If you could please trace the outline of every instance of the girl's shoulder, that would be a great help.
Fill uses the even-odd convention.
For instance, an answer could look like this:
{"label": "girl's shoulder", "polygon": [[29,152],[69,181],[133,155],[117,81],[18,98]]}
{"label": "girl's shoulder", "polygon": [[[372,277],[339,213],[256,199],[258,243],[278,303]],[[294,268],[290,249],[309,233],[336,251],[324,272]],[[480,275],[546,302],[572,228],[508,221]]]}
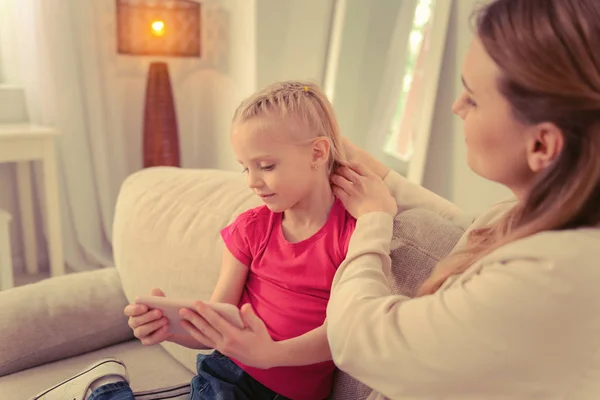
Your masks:
{"label": "girl's shoulder", "polygon": [[265,205],[261,205],[247,210],[239,214],[236,220],[247,222],[255,222],[261,219],[268,218],[272,213]]}
{"label": "girl's shoulder", "polygon": [[249,209],[239,214],[235,219],[231,226],[245,234],[250,234],[254,235],[261,232],[265,232],[269,230],[274,221],[276,214],[269,210],[267,206],[264,205]]}

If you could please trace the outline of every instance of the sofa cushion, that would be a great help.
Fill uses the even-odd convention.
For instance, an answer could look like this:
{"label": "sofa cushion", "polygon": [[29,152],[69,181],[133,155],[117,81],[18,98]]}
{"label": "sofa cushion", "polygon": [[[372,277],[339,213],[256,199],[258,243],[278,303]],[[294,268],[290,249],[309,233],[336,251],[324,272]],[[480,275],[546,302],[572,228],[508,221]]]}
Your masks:
{"label": "sofa cushion", "polygon": [[125,362],[131,382],[132,389],[136,392],[179,385],[188,385],[194,374],[177,362],[160,346],[145,347],[138,340],[132,340],[75,357],[29,369],[0,378],[0,399],[27,399],[79,372],[87,366],[103,358],[110,357],[117,357]]}
{"label": "sofa cushion", "polygon": [[[393,236],[390,255],[392,262],[391,274],[388,278],[393,293],[413,297],[420,284],[428,277],[435,266],[440,260],[450,253],[464,232],[459,226],[433,212],[422,209],[410,209],[399,214],[394,218]],[[343,372],[337,371],[334,387],[334,400],[353,400],[366,399],[373,390]]]}
{"label": "sofa cushion", "polygon": [[127,319],[123,314],[123,309],[127,303],[122,291],[118,274],[114,267],[100,270],[70,274],[50,279],[0,292],[0,319],[1,323],[0,336],[0,376],[35,366],[80,354],[131,339],[133,335],[127,324]]}

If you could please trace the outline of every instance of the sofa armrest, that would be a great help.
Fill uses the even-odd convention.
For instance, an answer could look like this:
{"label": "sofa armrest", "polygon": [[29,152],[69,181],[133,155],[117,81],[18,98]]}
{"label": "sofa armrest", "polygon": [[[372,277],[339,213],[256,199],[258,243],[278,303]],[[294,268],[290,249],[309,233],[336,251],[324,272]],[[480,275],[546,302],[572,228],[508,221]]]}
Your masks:
{"label": "sofa armrest", "polygon": [[0,292],[0,377],[39,365],[91,351],[131,339],[133,335],[122,310],[128,303],[122,291],[119,275],[114,267],[99,270],[70,274],[41,281],[37,283]]}

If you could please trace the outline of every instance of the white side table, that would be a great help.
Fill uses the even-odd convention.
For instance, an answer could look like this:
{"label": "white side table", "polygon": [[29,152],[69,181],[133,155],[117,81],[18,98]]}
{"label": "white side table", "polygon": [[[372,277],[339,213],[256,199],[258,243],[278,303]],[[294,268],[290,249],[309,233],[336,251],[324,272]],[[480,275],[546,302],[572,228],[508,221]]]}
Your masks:
{"label": "white side table", "polygon": [[9,213],[1,209],[0,210],[0,290],[8,289],[14,286],[13,268],[12,263],[9,229],[9,225],[12,217]]}
{"label": "white side table", "polygon": [[17,162],[17,176],[20,212],[20,217],[22,224],[22,237],[24,245],[26,267],[27,273],[34,274],[38,272],[36,237],[34,218],[31,179],[31,161],[38,160],[42,162],[43,170],[44,193],[48,250],[50,265],[50,276],[64,275],[65,269],[62,242],[60,211],[55,146],[55,139],[58,134],[54,129],[28,124],[0,124],[0,163],[11,162]]}

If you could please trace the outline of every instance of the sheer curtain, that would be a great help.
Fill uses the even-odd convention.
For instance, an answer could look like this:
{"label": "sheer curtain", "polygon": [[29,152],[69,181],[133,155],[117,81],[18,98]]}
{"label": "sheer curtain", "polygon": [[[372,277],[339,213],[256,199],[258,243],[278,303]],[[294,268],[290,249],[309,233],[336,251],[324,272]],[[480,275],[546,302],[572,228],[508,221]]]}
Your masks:
{"label": "sheer curtain", "polygon": [[111,228],[114,204],[120,183],[130,171],[126,164],[126,145],[117,114],[111,104],[115,103],[115,80],[106,74],[103,48],[109,44],[98,34],[105,29],[102,18],[106,2],[67,0],[19,0],[13,2],[13,31],[17,42],[20,80],[25,88],[29,113],[31,122],[55,127],[61,134],[57,145],[61,191],[61,211],[66,263],[71,270],[82,270],[112,265],[111,242]]}

